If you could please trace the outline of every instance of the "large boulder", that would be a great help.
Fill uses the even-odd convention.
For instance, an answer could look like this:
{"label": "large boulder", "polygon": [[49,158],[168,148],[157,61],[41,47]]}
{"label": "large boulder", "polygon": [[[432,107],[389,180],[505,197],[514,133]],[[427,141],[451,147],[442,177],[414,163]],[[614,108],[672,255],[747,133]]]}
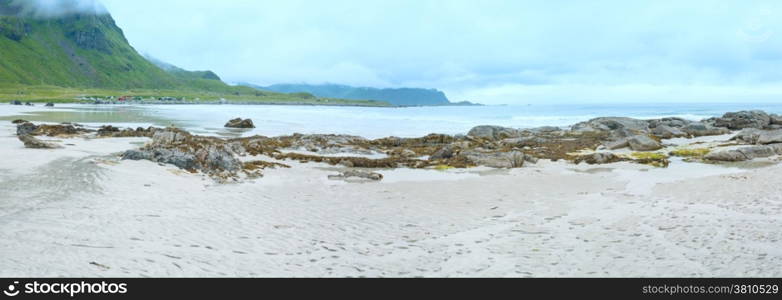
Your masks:
{"label": "large boulder", "polygon": [[680,128],[694,122],[692,121],[681,118],[675,117],[668,117],[670,118],[665,118],[649,120],[649,124],[650,128],[654,128],[658,127],[662,125],[675,128]]}
{"label": "large boulder", "polygon": [[739,132],[733,137],[731,139],[732,141],[736,141],[743,144],[759,144],[764,145],[769,144],[782,143],[782,129],[770,130],[764,130],[753,128],[745,128]]}
{"label": "large boulder", "polygon": [[454,145],[446,145],[436,151],[431,155],[430,155],[429,159],[433,160],[444,159],[449,159],[455,156],[458,152],[459,148]]}
{"label": "large boulder", "polygon": [[226,123],[224,127],[231,128],[255,128],[255,127],[252,120],[250,119],[246,119],[237,118],[230,120]]}
{"label": "large boulder", "polygon": [[756,146],[745,147],[737,149],[708,153],[703,159],[714,161],[724,161],[731,162],[751,160],[757,158],[762,158],[777,155],[782,155],[782,144],[776,144],[772,145]]}
{"label": "large boulder", "polygon": [[576,158],[575,163],[585,162],[588,164],[605,164],[617,162],[624,160],[623,158],[612,153],[608,152],[599,152],[588,155],[584,155]]}
{"label": "large boulder", "polygon": [[558,127],[552,126],[540,126],[542,127],[538,127],[527,129],[525,130],[534,133],[551,133],[555,132],[562,131],[562,129]]}
{"label": "large boulder", "polygon": [[150,144],[138,150],[129,150],[122,155],[122,159],[137,160],[149,160],[160,163],[172,164],[182,169],[193,171],[197,170],[210,174],[219,174],[225,172],[234,174],[242,169],[243,163],[236,157],[245,150],[238,143],[228,142],[219,138],[195,136],[179,129],[167,128],[168,129],[155,131]]}
{"label": "large boulder", "polygon": [[615,150],[629,147],[629,139],[625,138],[624,139],[620,139],[615,141],[608,141],[603,143],[603,146],[607,149],[611,150]]}
{"label": "large boulder", "polygon": [[728,150],[722,151],[712,152],[706,155],[704,159],[712,161],[721,161],[730,162],[741,161],[745,161],[749,159],[742,153],[736,150]]}
{"label": "large boulder", "polygon": [[550,138],[544,136],[540,136],[534,135],[532,136],[526,136],[513,138],[509,138],[499,141],[499,144],[505,146],[516,147],[520,148],[525,147],[533,147],[537,145],[546,143],[550,142]]}
{"label": "large boulder", "polygon": [[684,137],[688,136],[688,134],[676,127],[672,127],[664,124],[661,124],[652,129],[651,133],[656,136],[664,139],[668,139],[680,137]]}
{"label": "large boulder", "polygon": [[35,125],[33,123],[22,120],[18,120],[17,124],[17,135],[29,135],[38,136],[43,135],[52,137],[63,136],[72,136],[85,133],[92,132],[92,130],[81,127],[81,125],[75,125],[67,123],[50,125],[50,124]]}
{"label": "large boulder", "polygon": [[652,151],[661,149],[662,145],[657,141],[653,139],[646,135],[637,135],[632,137],[627,140],[630,148],[635,151]]}
{"label": "large boulder", "polygon": [[470,150],[472,151],[463,151],[461,154],[476,165],[494,168],[521,168],[526,162],[533,163],[537,163],[537,158],[530,156],[518,151],[504,152],[483,152]]}
{"label": "large boulder", "polygon": [[778,129],[776,130],[764,130],[759,132],[758,137],[756,143],[759,144],[769,144],[782,143],[782,129]]}
{"label": "large boulder", "polygon": [[17,123],[17,135],[20,136],[29,135],[33,133],[34,131],[38,129],[38,126],[37,126],[30,122],[23,122],[21,123]]}
{"label": "large boulder", "polygon": [[694,137],[719,135],[728,134],[731,132],[729,129],[712,126],[712,125],[707,123],[701,122],[694,122],[689,124],[688,124],[681,128],[682,131]]}
{"label": "large boulder", "polygon": [[714,126],[719,127],[724,127],[733,130],[738,130],[746,128],[757,128],[761,129],[771,125],[771,117],[765,112],[757,110],[750,111],[730,112],[723,115],[722,117],[714,119]]}
{"label": "large boulder", "polygon": [[467,135],[473,137],[478,138],[482,138],[494,140],[515,137],[519,135],[519,131],[515,129],[498,126],[483,125],[472,128]]}
{"label": "large boulder", "polygon": [[62,123],[64,124],[47,125],[49,124],[38,125],[36,130],[31,134],[36,135],[43,135],[52,137],[63,136],[71,136],[89,132],[93,131],[84,128],[80,126],[75,126],[72,124]]}
{"label": "large boulder", "polygon": [[754,128],[745,128],[740,131],[729,140],[736,141],[742,144],[756,144],[762,130]]}
{"label": "large boulder", "polygon": [[196,170],[203,169],[201,165],[198,162],[194,154],[185,152],[179,149],[153,148],[145,151],[135,150],[131,150],[127,151],[122,155],[122,159],[131,160],[150,160],[155,162],[173,165],[181,169],[188,170]]}
{"label": "large boulder", "polygon": [[18,139],[23,142],[23,143],[26,148],[39,149],[55,149],[62,148],[61,146],[48,142],[43,141],[35,138],[29,135],[18,135]]}
{"label": "large boulder", "polygon": [[603,117],[589,120],[589,121],[578,123],[572,126],[571,130],[580,132],[587,131],[612,131],[621,129],[625,129],[637,132],[647,132],[649,129],[649,121],[623,117]]}
{"label": "large boulder", "polygon": [[770,119],[770,124],[773,125],[782,125],[782,116],[776,114],[773,114],[769,115]]}

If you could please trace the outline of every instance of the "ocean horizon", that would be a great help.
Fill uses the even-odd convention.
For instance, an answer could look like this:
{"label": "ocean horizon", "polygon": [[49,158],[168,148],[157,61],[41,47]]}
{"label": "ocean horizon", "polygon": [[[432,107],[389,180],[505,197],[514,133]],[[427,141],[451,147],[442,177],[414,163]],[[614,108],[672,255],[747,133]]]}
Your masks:
{"label": "ocean horizon", "polygon": [[[392,136],[405,137],[417,137],[433,133],[450,134],[465,134],[473,127],[480,125],[494,125],[521,129],[548,126],[566,127],[576,123],[600,117],[627,117],[641,119],[676,117],[692,120],[697,120],[721,116],[726,112],[746,110],[763,110],[770,113],[782,114],[782,104],[766,103],[749,104],[745,103],[666,103],[662,104],[566,104],[402,107],[391,108],[335,106],[277,105],[107,105],[75,104],[59,105],[53,109],[41,107],[22,115],[31,121],[50,122],[75,122],[90,125],[117,124],[127,126],[176,126],[200,134],[230,136],[264,135],[269,136],[289,135],[294,133],[311,134],[345,134],[373,138]],[[223,128],[228,120],[238,117],[252,119],[257,128],[250,130],[239,130]]]}

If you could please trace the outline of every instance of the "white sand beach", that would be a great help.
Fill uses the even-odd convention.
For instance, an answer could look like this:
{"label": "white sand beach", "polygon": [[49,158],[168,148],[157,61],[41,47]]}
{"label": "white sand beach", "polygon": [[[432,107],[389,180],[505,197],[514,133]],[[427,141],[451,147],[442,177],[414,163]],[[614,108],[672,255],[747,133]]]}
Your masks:
{"label": "white sand beach", "polygon": [[480,168],[444,171],[403,169],[376,171],[386,176],[381,182],[349,182],[327,179],[341,168],[317,163],[284,162],[293,168],[265,170],[265,177],[240,183],[218,184],[208,177],[147,161],[121,161],[116,154],[147,142],[147,138],[52,139],[66,148],[53,150],[25,149],[15,134],[15,126],[4,120],[0,126],[0,243],[0,277],[78,276],[101,277],[418,277],[567,277],[680,276],[687,277],[782,276],[782,167],[773,159],[764,166],[744,168],[675,161],[667,169],[623,162],[597,166],[546,161],[512,170]]}

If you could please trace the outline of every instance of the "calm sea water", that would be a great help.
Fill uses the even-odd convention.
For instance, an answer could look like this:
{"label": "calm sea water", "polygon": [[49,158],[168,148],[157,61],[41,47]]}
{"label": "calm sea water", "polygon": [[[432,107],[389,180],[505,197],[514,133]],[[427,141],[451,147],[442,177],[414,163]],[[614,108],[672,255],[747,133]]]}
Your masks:
{"label": "calm sea water", "polygon": [[[335,133],[356,135],[372,138],[389,136],[412,137],[435,133],[457,134],[466,132],[476,125],[497,125],[518,128],[545,126],[566,126],[593,118],[604,116],[621,116],[641,118],[678,117],[696,120],[721,115],[726,112],[753,109],[782,114],[782,104],[699,104],[649,104],[565,105],[493,106],[469,107],[427,107],[393,108],[301,106],[227,105],[180,105],[118,106],[75,105],[63,106],[26,115],[27,119],[35,121],[74,122],[96,124],[112,123],[154,125],[159,126],[176,125],[201,134],[236,135],[248,135],[257,134],[271,136],[299,133]],[[257,128],[248,132],[222,128],[226,121],[234,117],[252,118]]]}

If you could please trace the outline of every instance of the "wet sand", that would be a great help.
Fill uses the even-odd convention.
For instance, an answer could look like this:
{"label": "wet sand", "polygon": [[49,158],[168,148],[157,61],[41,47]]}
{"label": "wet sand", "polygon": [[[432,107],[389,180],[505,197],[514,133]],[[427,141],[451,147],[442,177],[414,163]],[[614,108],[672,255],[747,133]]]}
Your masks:
{"label": "wet sand", "polygon": [[782,167],[773,160],[763,167],[723,166],[673,161],[668,169],[628,163],[594,166],[544,161],[515,170],[470,169],[466,170],[377,170],[386,177],[382,182],[348,182],[326,179],[340,168],[314,163],[285,162],[294,168],[266,170],[263,178],[236,184],[218,184],[207,177],[146,161],[120,161],[115,154],[148,141],[143,138],[75,139],[49,139],[66,146],[56,150],[25,149],[16,138],[12,123],[0,122],[0,270],[1,277],[82,276],[95,277],[154,276],[172,277],[231,276],[272,277],[378,277],[449,276],[456,277],[665,276],[704,277],[782,276]]}

